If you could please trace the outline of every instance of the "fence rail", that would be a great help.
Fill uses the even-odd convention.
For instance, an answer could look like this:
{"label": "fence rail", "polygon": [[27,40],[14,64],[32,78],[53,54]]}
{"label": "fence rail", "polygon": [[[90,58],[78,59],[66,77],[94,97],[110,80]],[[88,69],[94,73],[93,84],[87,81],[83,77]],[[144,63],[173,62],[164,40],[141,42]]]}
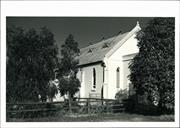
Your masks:
{"label": "fence rail", "polygon": [[43,113],[44,112],[47,114],[55,112],[62,112],[66,113],[68,112],[73,113],[77,113],[81,114],[81,113],[85,114],[94,113],[102,113],[104,112],[109,113],[116,112],[120,112],[124,111],[124,108],[122,103],[116,103],[116,100],[112,99],[107,99],[89,98],[80,98],[73,101],[67,101],[49,102],[38,102],[18,103],[7,103],[6,106],[7,117],[20,117],[26,115],[37,114]]}

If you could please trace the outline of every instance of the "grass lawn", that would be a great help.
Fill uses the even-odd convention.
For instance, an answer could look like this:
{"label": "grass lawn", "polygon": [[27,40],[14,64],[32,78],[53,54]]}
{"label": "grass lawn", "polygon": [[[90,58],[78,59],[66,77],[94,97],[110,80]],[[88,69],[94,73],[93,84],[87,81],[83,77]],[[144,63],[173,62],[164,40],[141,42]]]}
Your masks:
{"label": "grass lawn", "polygon": [[77,114],[73,114],[61,115],[48,117],[36,118],[32,118],[18,119],[12,118],[6,121],[11,122],[127,122],[125,121],[134,122],[142,122],[140,121],[149,122],[170,122],[174,121],[174,115],[170,115],[152,116],[147,116],[134,114],[122,113],[119,113],[115,114],[97,114],[91,115],[85,114],[81,115]]}

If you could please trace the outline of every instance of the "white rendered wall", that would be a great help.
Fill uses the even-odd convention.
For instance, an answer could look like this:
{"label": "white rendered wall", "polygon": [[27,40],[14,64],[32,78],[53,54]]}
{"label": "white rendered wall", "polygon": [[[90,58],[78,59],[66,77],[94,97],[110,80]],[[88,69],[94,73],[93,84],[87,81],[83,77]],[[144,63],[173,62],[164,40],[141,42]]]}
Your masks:
{"label": "white rendered wall", "polygon": [[129,55],[129,54],[138,53],[139,51],[138,47],[137,46],[137,42],[138,42],[136,38],[135,39],[136,35],[135,34],[133,35],[125,42],[124,43],[118,50],[109,57],[109,59],[114,60],[120,59],[120,56]]}
{"label": "white rendered wall", "polygon": [[[124,62],[124,56],[130,55],[136,53],[138,53],[139,50],[137,46],[137,38],[136,40],[135,35],[133,35],[114,53],[109,57],[108,62],[108,75],[109,73],[108,82],[108,98],[115,98],[115,95],[118,90],[127,88],[128,86],[129,81],[127,77],[129,74],[130,73],[127,65],[129,61]],[[120,89],[116,88],[116,70],[119,66],[120,68]]]}
{"label": "white rendered wall", "polygon": [[[87,97],[85,98],[89,97],[90,92],[91,93],[96,93],[101,94],[101,91],[103,83],[103,66],[102,68],[101,64],[96,64],[98,65],[94,65],[81,68],[81,71],[79,71],[77,76],[81,82],[80,95],[81,98]],[[93,78],[92,80],[93,72],[93,68],[95,68],[96,72],[96,88],[93,92],[92,90]]]}
{"label": "white rendered wall", "polygon": [[[116,98],[115,97],[116,92],[120,89],[115,85],[117,85],[116,80],[117,82],[117,77],[116,73],[117,73],[116,71],[119,66],[120,68],[120,82],[121,80],[121,75],[122,77],[121,72],[121,61],[119,60],[109,60],[108,71],[108,82],[107,86],[108,90],[108,97],[106,98],[112,99]],[[121,85],[120,86],[121,88]]]}
{"label": "white rendered wall", "polygon": [[129,73],[130,75],[130,69],[128,68],[130,61],[131,60],[129,60],[121,62],[123,63],[123,75],[122,79],[123,79],[122,83],[122,87],[123,89],[128,88],[130,87],[128,86],[130,82],[129,78],[128,77]]}

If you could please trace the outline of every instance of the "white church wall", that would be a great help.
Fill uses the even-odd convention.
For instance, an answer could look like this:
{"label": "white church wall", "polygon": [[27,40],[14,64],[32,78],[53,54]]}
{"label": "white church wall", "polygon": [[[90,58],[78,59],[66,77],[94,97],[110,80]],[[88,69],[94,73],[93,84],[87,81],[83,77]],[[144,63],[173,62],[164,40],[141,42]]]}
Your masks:
{"label": "white church wall", "polygon": [[103,97],[106,99],[108,99],[108,89],[109,91],[108,87],[109,79],[108,80],[109,76],[109,70],[107,65],[108,61],[106,64],[106,67],[104,69],[104,79],[103,92]]}
{"label": "white church wall", "polygon": [[[106,67],[105,69],[105,73],[104,94],[103,92],[104,98],[108,98],[113,99],[115,98],[115,95],[118,90],[127,88],[129,82],[127,77],[129,74],[128,63],[127,59],[132,59],[132,55],[134,55],[134,53],[138,53],[137,40],[135,37],[135,35],[133,35],[114,53],[108,58],[107,59]],[[103,83],[103,68],[100,63],[95,65],[93,65],[81,68],[81,69],[78,73],[77,77],[80,79],[81,83],[80,93],[80,97],[89,97],[89,94],[92,93],[96,93],[101,94],[101,91]],[[93,77],[93,68],[95,68],[96,72],[96,90],[92,91]],[[119,84],[119,88],[117,88],[117,76],[116,71],[119,66],[119,72],[120,72],[119,76],[120,76],[119,80],[120,80]]]}
{"label": "white church wall", "polygon": [[78,91],[79,97],[84,97],[85,96],[85,92],[84,79],[84,72],[82,68],[80,70],[79,68],[77,75],[76,76],[79,80],[81,84],[81,87],[79,89],[79,93]]}
{"label": "white church wall", "polygon": [[137,42],[138,42],[136,38],[135,39],[136,35],[135,34],[133,35],[125,42],[124,43],[118,50],[109,57],[109,59],[114,60],[121,60],[121,58],[119,57],[126,55],[133,54],[134,53],[138,53],[139,50],[137,46]]}
{"label": "white church wall", "polygon": [[64,99],[61,95],[59,89],[58,92],[53,99],[53,102],[60,101],[64,101]]}
{"label": "white church wall", "polygon": [[[108,70],[108,76],[109,74],[108,81],[108,86],[107,84],[108,88],[108,98],[112,99],[116,98],[115,97],[116,92],[121,88],[120,82],[119,85],[120,88],[117,88],[117,68],[120,67],[121,67],[121,61],[117,60],[111,60],[109,61]],[[120,73],[119,79],[121,82],[121,75]],[[121,68],[119,69],[121,70]],[[119,72],[121,73],[121,71]]]}
{"label": "white church wall", "polygon": [[122,76],[123,80],[122,83],[123,89],[130,88],[128,86],[130,82],[129,78],[128,77],[129,73],[130,75],[130,69],[128,68],[130,60],[126,60],[128,61],[123,61],[123,78]]}
{"label": "white church wall", "polygon": [[[125,60],[128,56],[129,58],[127,59],[131,59],[134,57],[132,57],[136,52],[137,54],[139,50],[137,46],[137,39],[134,37],[136,36],[135,34],[129,38],[118,50],[109,57],[108,62],[109,73],[108,92],[108,96],[109,94],[112,99],[113,97],[117,91],[118,90],[123,89],[124,89],[128,88],[129,81],[127,77],[130,73],[129,69],[128,68],[128,62],[129,64],[130,60]],[[120,69],[120,88],[118,89],[116,87],[116,69],[119,65]]]}
{"label": "white church wall", "polygon": [[[80,78],[81,84],[80,93],[80,97],[89,97],[90,92],[93,96],[93,94],[96,95],[96,94],[100,96],[101,92],[101,90],[103,83],[103,66],[102,68],[101,64],[96,64],[98,65],[94,65],[81,68],[81,71],[78,72],[79,75],[78,76],[79,80]],[[93,90],[92,85],[93,87],[93,68],[95,69],[96,73],[96,89]]]}

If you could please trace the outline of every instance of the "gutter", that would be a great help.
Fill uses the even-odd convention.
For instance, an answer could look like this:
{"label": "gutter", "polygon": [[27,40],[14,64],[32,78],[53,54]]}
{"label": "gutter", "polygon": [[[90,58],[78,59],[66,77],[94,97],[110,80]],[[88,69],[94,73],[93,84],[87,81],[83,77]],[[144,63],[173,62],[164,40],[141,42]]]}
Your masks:
{"label": "gutter", "polygon": [[78,68],[86,67],[92,65],[98,64],[102,64],[104,62],[102,61],[95,61],[97,62],[92,62],[84,64],[78,65]]}

